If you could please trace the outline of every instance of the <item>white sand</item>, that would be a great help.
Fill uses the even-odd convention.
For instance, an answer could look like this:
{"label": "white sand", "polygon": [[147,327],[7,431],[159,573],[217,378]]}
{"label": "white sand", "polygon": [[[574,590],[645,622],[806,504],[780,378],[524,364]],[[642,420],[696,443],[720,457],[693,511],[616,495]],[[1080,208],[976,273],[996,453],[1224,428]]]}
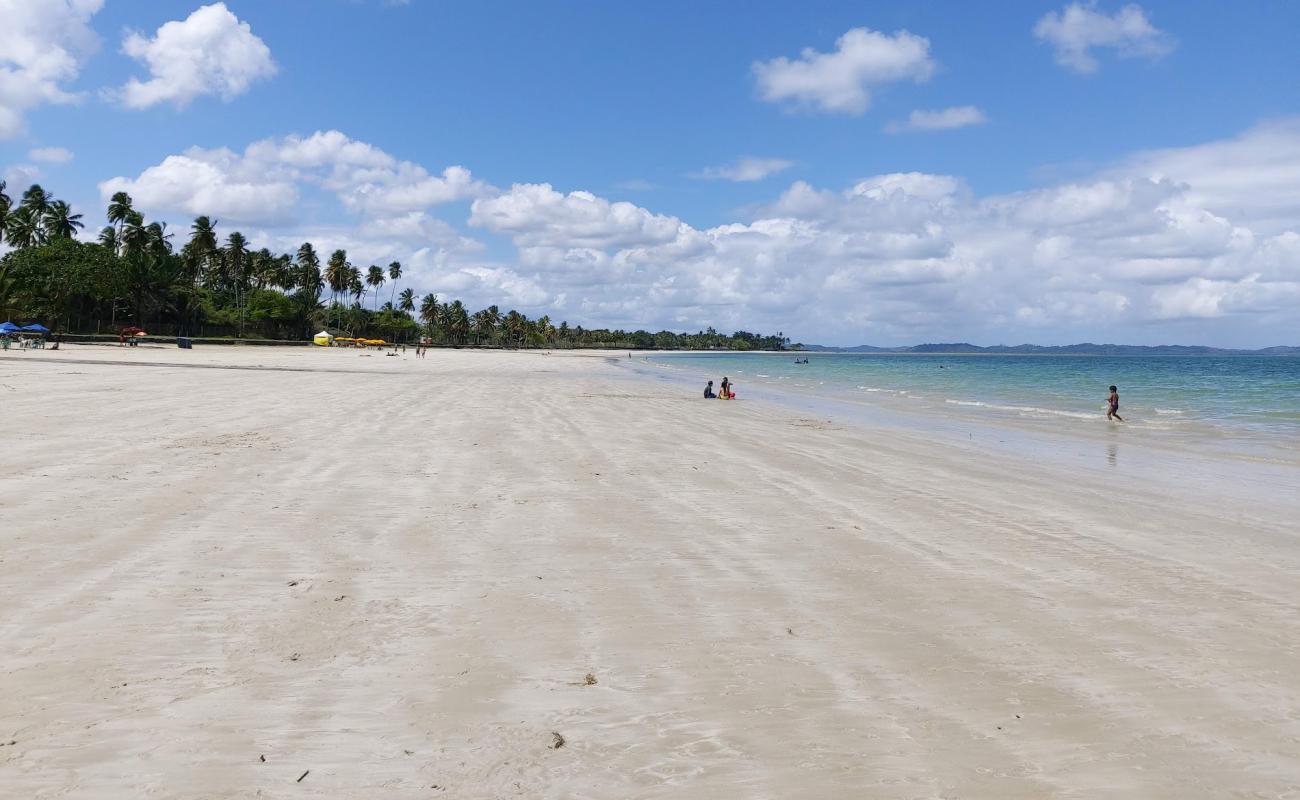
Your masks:
{"label": "white sand", "polygon": [[[1287,507],[1177,494],[994,456],[947,451],[910,435],[830,423],[752,403],[703,402],[596,358],[436,351],[426,360],[304,349],[65,349],[0,355],[0,654],[0,796],[7,798],[499,798],[1203,798],[1300,796],[1300,539]],[[195,369],[165,363],[266,369]]]}

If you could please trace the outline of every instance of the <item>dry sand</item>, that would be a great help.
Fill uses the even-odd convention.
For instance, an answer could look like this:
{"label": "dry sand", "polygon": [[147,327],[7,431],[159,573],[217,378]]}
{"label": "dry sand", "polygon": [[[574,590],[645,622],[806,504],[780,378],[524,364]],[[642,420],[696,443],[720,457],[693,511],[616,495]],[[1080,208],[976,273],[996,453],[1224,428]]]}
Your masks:
{"label": "dry sand", "polygon": [[10,352],[0,358],[3,472],[0,486],[0,796],[7,798],[1206,798],[1300,797],[1300,541],[1288,507],[1183,495],[978,453],[953,454],[913,435],[819,420],[755,403],[707,403],[597,358],[434,351],[427,360],[309,349],[65,347],[58,352]]}

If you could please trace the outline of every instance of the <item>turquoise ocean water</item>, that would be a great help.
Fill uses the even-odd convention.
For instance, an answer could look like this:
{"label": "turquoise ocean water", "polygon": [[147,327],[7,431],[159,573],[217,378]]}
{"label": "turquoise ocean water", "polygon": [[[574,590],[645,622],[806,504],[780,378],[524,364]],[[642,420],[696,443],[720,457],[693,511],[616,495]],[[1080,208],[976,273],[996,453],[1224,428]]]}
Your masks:
{"label": "turquoise ocean water", "polygon": [[679,377],[713,378],[715,386],[724,374],[736,382],[741,398],[750,389],[765,397],[777,393],[834,399],[932,415],[936,414],[1086,433],[1105,426],[1105,401],[1110,384],[1118,385],[1125,425],[1148,441],[1211,441],[1222,449],[1287,460],[1300,457],[1300,356],[1109,356],[805,354],[810,364],[796,366],[794,354],[709,353],[651,355],[646,364]]}

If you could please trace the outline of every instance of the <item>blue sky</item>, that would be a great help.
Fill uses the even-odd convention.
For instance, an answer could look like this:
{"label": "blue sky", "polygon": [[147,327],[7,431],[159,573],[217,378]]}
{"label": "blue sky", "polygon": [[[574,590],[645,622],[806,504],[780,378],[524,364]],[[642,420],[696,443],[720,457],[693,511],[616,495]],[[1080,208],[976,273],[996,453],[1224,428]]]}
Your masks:
{"label": "blue sky", "polygon": [[104,193],[126,187],[144,211],[182,232],[201,210],[274,249],[347,247],[355,264],[405,262],[414,288],[591,325],[780,330],[807,342],[896,344],[926,340],[1179,342],[1245,345],[1295,343],[1300,316],[1300,100],[1300,6],[1282,3],[1045,3],[477,3],[317,0],[228,3],[0,0],[0,13],[17,23],[0,34],[0,167],[12,190],[35,179],[86,214],[88,238],[101,223]]}

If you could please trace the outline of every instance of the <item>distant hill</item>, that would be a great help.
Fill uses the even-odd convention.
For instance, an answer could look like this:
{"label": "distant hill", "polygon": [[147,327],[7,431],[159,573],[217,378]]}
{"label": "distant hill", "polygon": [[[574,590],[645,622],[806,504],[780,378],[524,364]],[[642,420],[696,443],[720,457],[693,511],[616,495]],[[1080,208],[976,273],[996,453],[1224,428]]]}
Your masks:
{"label": "distant hill", "polygon": [[1290,346],[1277,346],[1254,350],[1218,348],[1203,346],[1168,345],[1148,346],[1085,343],[1056,346],[1025,344],[1011,346],[1001,345],[984,347],[966,343],[927,343],[906,347],[884,348],[865,345],[850,347],[838,347],[818,345],[801,345],[802,350],[812,352],[870,353],[963,354],[975,353],[996,354],[1123,355],[1278,355],[1291,356],[1300,355],[1300,347]]}

